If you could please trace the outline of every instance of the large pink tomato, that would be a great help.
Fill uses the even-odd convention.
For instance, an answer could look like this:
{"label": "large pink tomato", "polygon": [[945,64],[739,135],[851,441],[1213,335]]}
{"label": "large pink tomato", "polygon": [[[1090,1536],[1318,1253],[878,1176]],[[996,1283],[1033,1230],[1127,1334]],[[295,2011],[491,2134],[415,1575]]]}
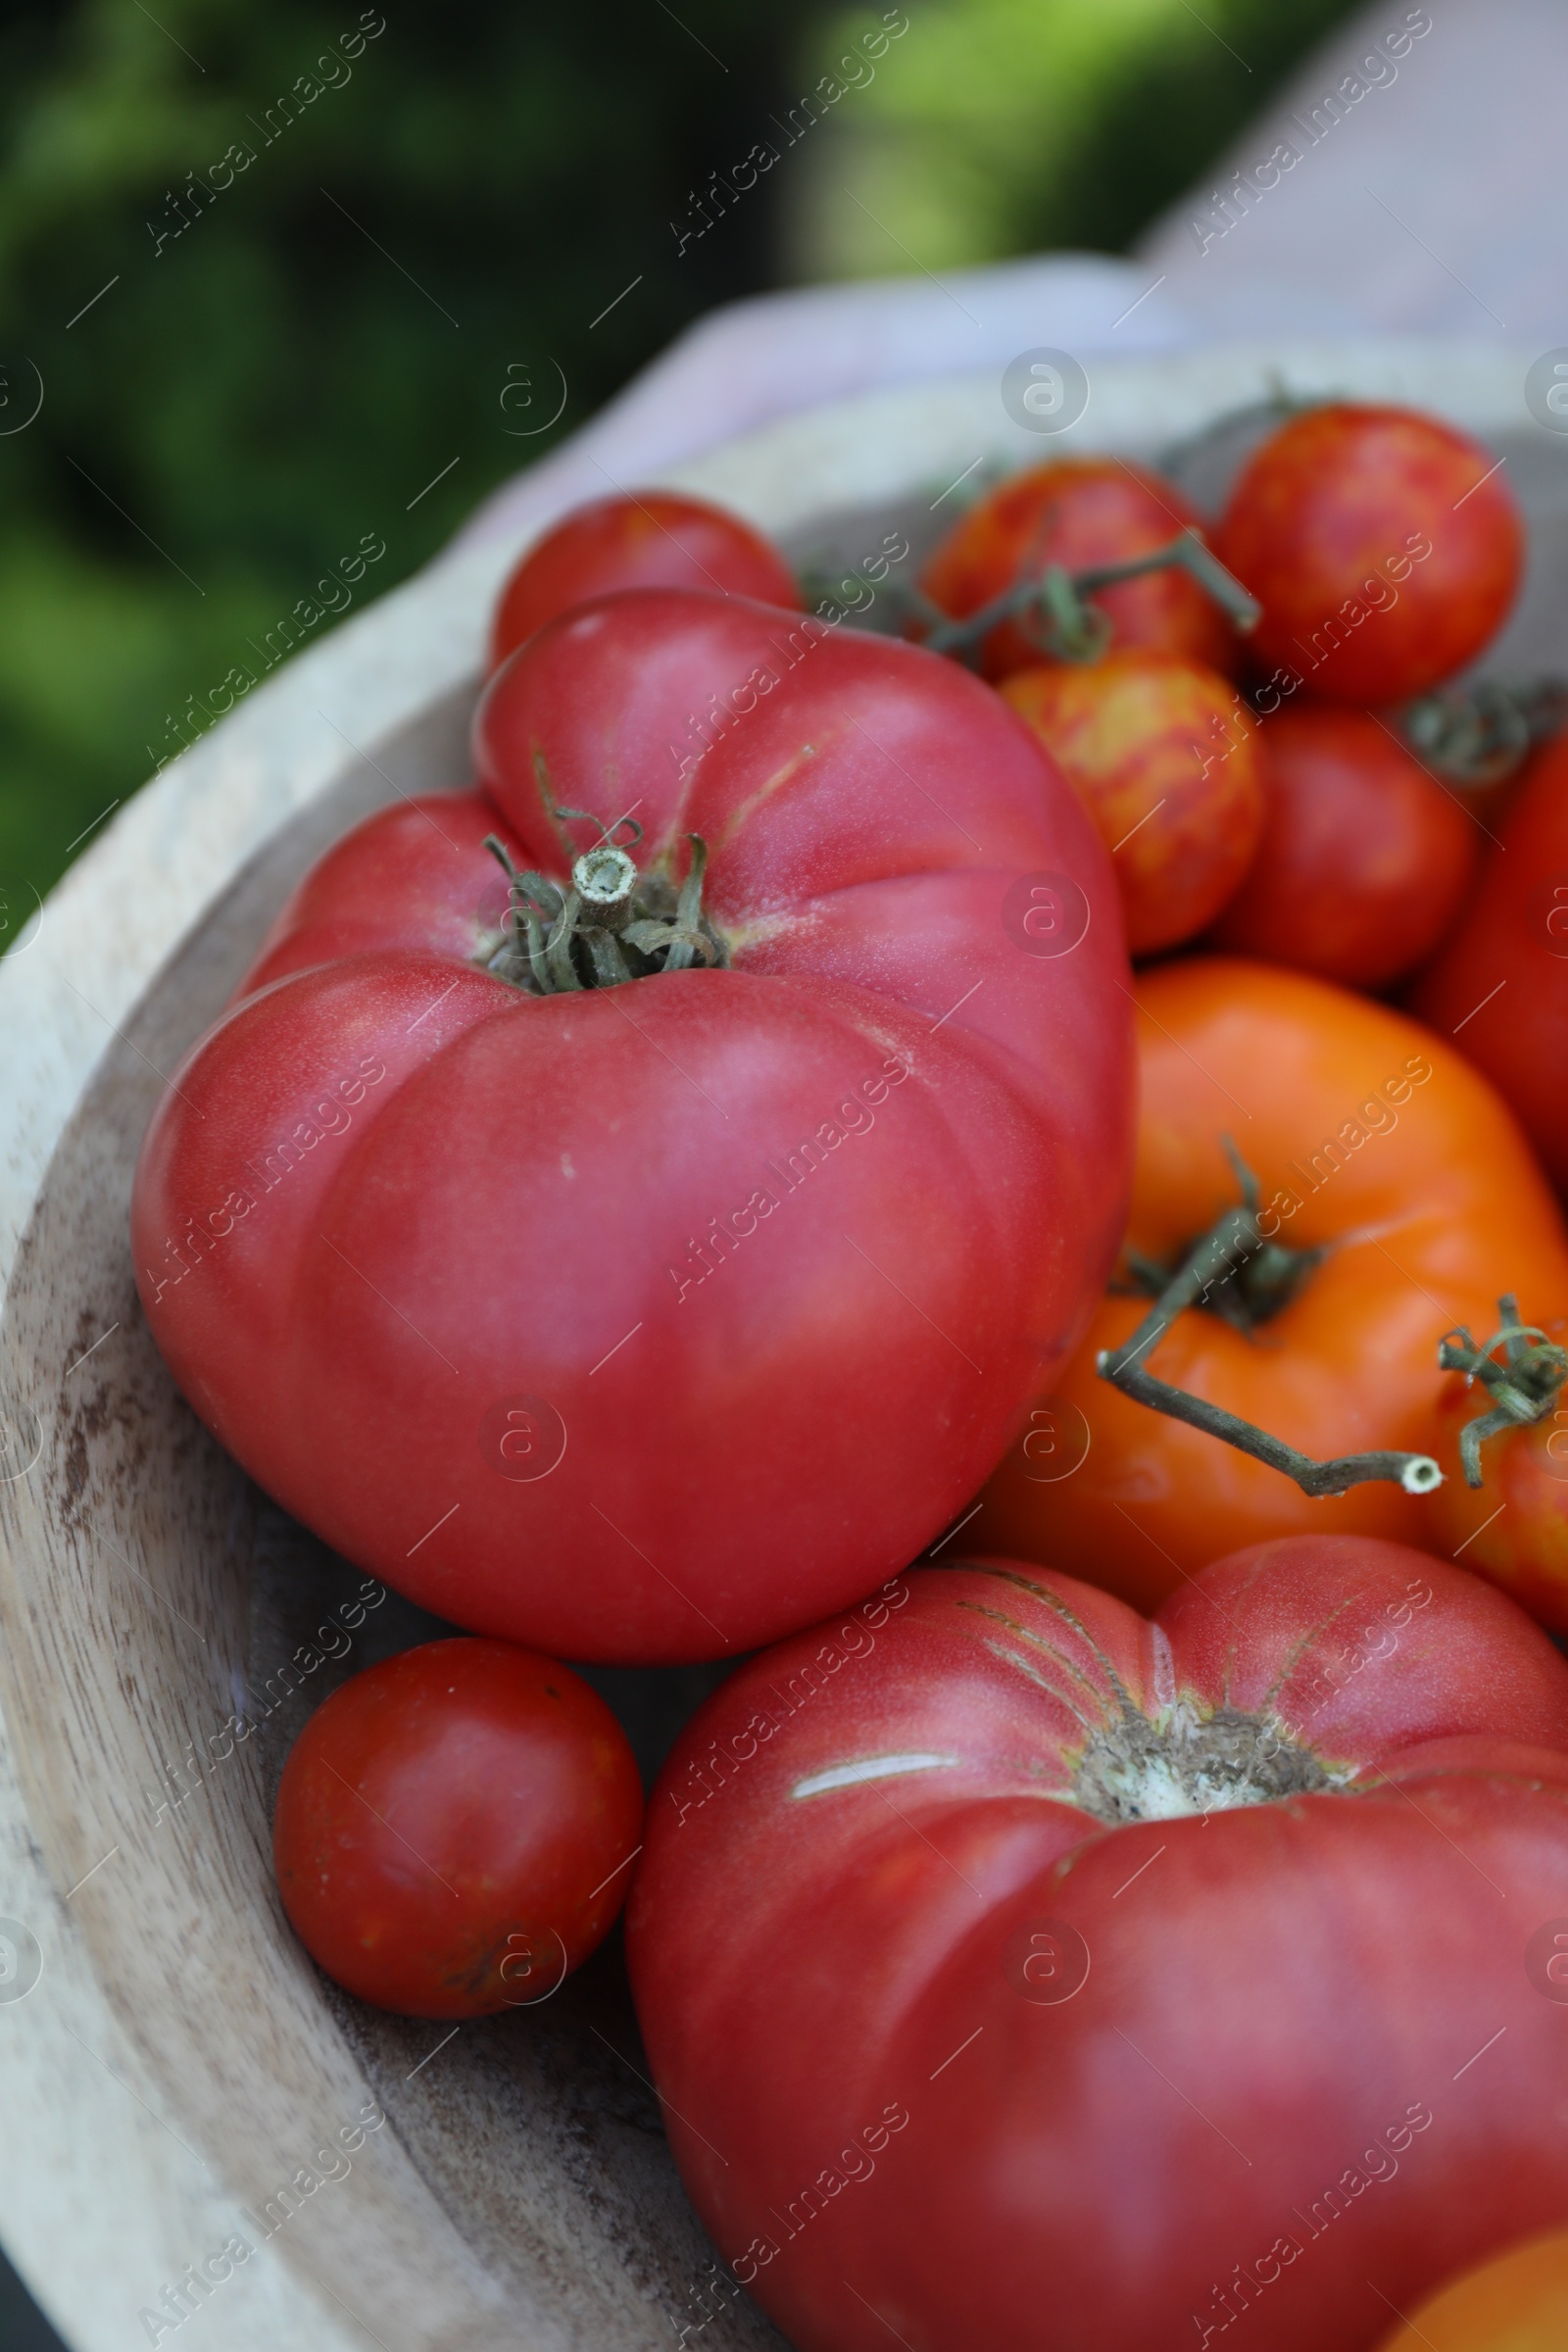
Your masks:
{"label": "large pink tomato", "polygon": [[747,2286],[802,2352],[1365,2352],[1440,2279],[1568,2213],[1568,1669],[1537,1627],[1488,1585],[1423,1554],[1370,1538],[1296,1538],[1235,1554],[1187,1582],[1152,1621],[1072,1578],[994,1561],[922,1571],[737,1671],[686,1729],[654,1794],[628,1927],[633,1988],[677,2164],[734,2283]]}
{"label": "large pink tomato", "polygon": [[[865,1592],[954,1517],[1004,1447],[1021,1408],[1074,1345],[1107,1270],[1126,1205],[1131,1134],[1130,999],[1113,876],[1073,792],[990,689],[935,656],[731,598],[649,590],[592,604],[544,628],[497,673],[475,721],[480,791],[398,804],[339,843],[298,889],[232,1007],[177,1072],[143,1146],[132,1219],[141,1294],[157,1342],[196,1411],[265,1488],[346,1554],[453,1622],[572,1657],[653,1661],[739,1653]],[[519,870],[509,923],[507,877],[482,844],[495,832]]]}

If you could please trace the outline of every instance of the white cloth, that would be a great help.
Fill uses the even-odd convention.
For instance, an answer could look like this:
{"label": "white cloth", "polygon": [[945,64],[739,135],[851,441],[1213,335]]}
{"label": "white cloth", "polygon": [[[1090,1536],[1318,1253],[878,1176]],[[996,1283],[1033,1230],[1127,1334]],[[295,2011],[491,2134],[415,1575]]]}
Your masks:
{"label": "white cloth", "polygon": [[1543,351],[1568,340],[1568,214],[1559,197],[1561,125],[1568,94],[1568,7],[1563,0],[1434,0],[1431,10],[1378,0],[1315,51],[1282,94],[1253,120],[1228,156],[1147,234],[1131,261],[1079,254],[1038,257],[976,270],[803,288],[732,304],[698,321],[577,434],[491,496],[459,533],[466,541],[514,532],[777,417],[857,391],[1005,366],[1022,349],[1050,345],[1082,356],[1292,333],[1396,332],[1497,339]]}

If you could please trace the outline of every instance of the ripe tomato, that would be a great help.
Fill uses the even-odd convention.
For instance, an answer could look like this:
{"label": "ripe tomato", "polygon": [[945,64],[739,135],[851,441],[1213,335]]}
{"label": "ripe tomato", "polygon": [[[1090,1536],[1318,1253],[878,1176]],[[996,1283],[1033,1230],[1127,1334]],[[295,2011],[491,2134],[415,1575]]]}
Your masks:
{"label": "ripe tomato", "polygon": [[[1005,481],[972,506],[936,549],[918,583],[926,596],[954,618],[965,618],[1026,576],[1037,576],[1050,564],[1074,571],[1145,555],[1167,545],[1200,518],[1175,487],[1152,471],[1117,459],[1099,458],[1049,463]],[[1235,667],[1238,645],[1230,623],[1208,594],[1184,571],[1166,570],[1098,591],[1093,600],[1114,623],[1114,647],[1167,652],[1223,671]],[[985,640],[982,669],[993,680],[1042,661],[1042,644],[1014,623],[1004,623]]]}
{"label": "ripe tomato", "polygon": [[1282,709],[1261,725],[1259,752],[1267,813],[1255,858],[1211,934],[1214,947],[1300,968],[1346,985],[1373,990],[1388,986],[1427,956],[1447,931],[1470,885],[1483,835],[1458,797],[1434,780],[1374,713],[1303,703]]}
{"label": "ripe tomato", "polygon": [[1292,418],[1256,450],[1238,479],[1215,539],[1215,552],[1263,604],[1252,643],[1258,660],[1296,671],[1316,695],[1353,703],[1395,703],[1416,695],[1462,667],[1493,637],[1514,601],[1522,570],[1525,536],[1519,513],[1490,452],[1445,423],[1401,409],[1331,403]]}
{"label": "ripe tomato", "polygon": [[1170,1598],[1153,1623],[1072,1578],[993,1560],[911,1574],[845,1623],[835,1619],[737,1670],[686,1729],[654,1794],[626,1932],[634,1995],[678,2167],[719,2254],[802,2352],[882,2352],[892,2332],[909,2346],[1097,2352],[1216,2343],[1244,2312],[1267,2352],[1365,2352],[1396,2308],[1407,2309],[1439,2278],[1568,2210],[1568,2144],[1561,2114],[1562,2028],[1538,1932],[1563,1912],[1568,1882],[1568,1669],[1536,1627],[1480,1580],[1397,1544],[1300,1537],[1220,1561]]}
{"label": "ripe tomato", "polygon": [[[1132,1152],[1129,977],[1109,863],[1075,797],[1010,710],[962,668],[915,649],[738,601],[668,591],[618,595],[547,626],[492,681],[475,728],[483,792],[398,806],[342,842],[287,906],[238,1003],[188,1057],[148,1130],[134,1195],[134,1240],[150,1327],[194,1409],[268,1491],[339,1549],[452,1622],[574,1657],[649,1662],[739,1652],[856,1595],[937,1534],[996,1458],[1028,1395],[1075,1344],[1117,1244]],[[643,896],[677,913],[700,880],[685,835],[709,845],[703,934],[688,924],[681,952],[728,958],[597,987],[581,946],[568,994],[529,994],[483,869],[487,829],[583,903],[570,873],[614,864],[581,808],[642,823]]]}
{"label": "ripe tomato", "polygon": [[781,554],[760,533],[726,510],[683,494],[646,489],[634,495],[616,495],[574,509],[527,551],[503,587],[493,624],[489,666],[493,669],[550,619],[603,595],[632,588],[680,588],[740,596],[793,610],[801,604],[793,573]]}
{"label": "ripe tomato", "polygon": [[425,2018],[474,2018],[544,1999],[603,1941],[621,1906],[641,1840],[642,1786],[627,1740],[607,1704],[578,1677],[543,1654],[502,1642],[457,1639],[416,1647],[359,1673],[318,1706],[293,1746],[280,1779],[274,1815],[274,1858],[279,1888],[289,1920],[316,1961],[343,1987],[385,2009]]}
{"label": "ripe tomato", "polygon": [[1442,2289],[1386,2336],[1378,2352],[1559,2352],[1568,2339],[1568,2233],[1558,2230],[1502,2253]]}
{"label": "ripe tomato", "polygon": [[[1397,1012],[1301,974],[1225,958],[1192,958],[1139,976],[1142,1110],[1128,1249],[1168,1272],[1240,1194],[1221,1140],[1228,1133],[1261,1183],[1260,1231],[1280,1250],[1308,1254],[1280,1262],[1286,1301],[1275,1310],[1250,1280],[1272,1270],[1260,1257],[1233,1285],[1258,1312],[1251,1331],[1203,1309],[1182,1315],[1144,1359],[1154,1375],[1213,1401],[1319,1459],[1382,1447],[1432,1450],[1435,1407],[1446,1383],[1436,1349],[1452,1325],[1492,1330],[1500,1292],[1520,1288],[1527,1320],[1568,1310],[1568,1244],[1556,1206],[1509,1112],[1458,1054]],[[1150,1297],[1106,1296],[1081,1348],[991,1479],[969,1537],[995,1549],[1059,1566],[1146,1605],[1159,1600],[1214,1547],[1325,1529],[1427,1542],[1426,1504],[1388,1481],[1358,1485],[1334,1499],[1309,1499],[1287,1477],[1205,1433],[1138,1404],[1096,1375],[1097,1352],[1124,1344],[1150,1308]]]}
{"label": "ripe tomato", "polygon": [[1129,651],[1094,662],[1047,664],[1011,673],[1001,688],[1079,793],[1113,858],[1132,955],[1145,956],[1174,946],[1200,931],[1231,897],[1256,849],[1264,820],[1264,798],[1255,736],[1258,722],[1223,676],[1199,664],[1167,655]]}
{"label": "ripe tomato", "polygon": [[[1426,1500],[1435,1544],[1503,1588],[1521,1606],[1559,1634],[1568,1634],[1568,1390],[1563,1390],[1540,1420],[1500,1431],[1481,1442],[1482,1487],[1474,1490],[1465,1483],[1457,1445],[1462,1429],[1490,1409],[1486,1388],[1453,1373],[1443,1393],[1433,1450],[1445,1472],[1445,1484]],[[1549,1341],[1568,1347],[1568,1322],[1558,1317],[1543,1325]],[[1484,1346],[1495,1326],[1494,1316],[1474,1336]]]}
{"label": "ripe tomato", "polygon": [[1568,1059],[1568,735],[1536,754],[1502,827],[1500,849],[1489,852],[1475,897],[1453,935],[1412,993],[1415,1009],[1492,1079],[1518,1114],[1558,1188],[1568,1188],[1568,1093],[1561,1076]]}

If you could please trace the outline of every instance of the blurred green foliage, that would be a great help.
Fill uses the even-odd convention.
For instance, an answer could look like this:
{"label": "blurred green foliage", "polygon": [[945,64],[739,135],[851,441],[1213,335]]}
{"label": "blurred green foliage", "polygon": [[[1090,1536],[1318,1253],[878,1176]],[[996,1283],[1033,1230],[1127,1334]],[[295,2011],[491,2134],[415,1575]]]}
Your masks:
{"label": "blurred green foliage", "polygon": [[[649,0],[600,0],[592,11],[448,2],[379,11],[268,0],[78,0],[77,6],[16,6],[0,23],[0,881],[15,908],[55,877],[79,831],[178,745],[180,716],[259,642],[367,532],[389,547],[360,592],[378,592],[427,559],[483,492],[583,419],[682,324],[710,305],[769,282],[772,233],[764,200],[677,260],[667,220],[780,94],[801,10],[748,0],[679,0],[679,22]],[[542,386],[548,354],[564,368],[570,398],[555,434],[508,437],[526,413],[501,404],[509,365],[532,362]],[[589,323],[639,273],[644,282],[594,328]]]}
{"label": "blurred green foliage", "polygon": [[[1119,252],[1216,157],[1313,42],[1353,12],[1358,0],[920,0],[892,69],[834,118],[832,132],[812,157],[810,181],[798,191],[793,254],[811,275],[884,274],[899,259],[875,219],[888,222],[930,270],[968,266],[1052,247]],[[854,8],[838,8],[833,25],[849,37],[860,21]]]}
{"label": "blurred green foliage", "polygon": [[[813,142],[679,259],[669,220],[689,217],[689,194],[829,67],[840,25],[862,31],[879,14],[806,0],[603,0],[590,12],[544,0],[386,0],[386,13],[283,0],[9,0],[0,14],[0,888],[15,910],[54,880],[80,834],[182,740],[201,698],[368,532],[388,545],[360,593],[382,590],[425,561],[486,489],[568,432],[703,308],[798,274],[909,267],[897,250],[858,251],[817,202]],[[1202,0],[1209,30],[1177,0],[910,0],[911,30],[814,146],[848,137],[906,245],[929,267],[1066,242],[1114,248],[1179,190],[1347,0]],[[563,367],[570,397],[553,434],[509,438],[508,365]]]}

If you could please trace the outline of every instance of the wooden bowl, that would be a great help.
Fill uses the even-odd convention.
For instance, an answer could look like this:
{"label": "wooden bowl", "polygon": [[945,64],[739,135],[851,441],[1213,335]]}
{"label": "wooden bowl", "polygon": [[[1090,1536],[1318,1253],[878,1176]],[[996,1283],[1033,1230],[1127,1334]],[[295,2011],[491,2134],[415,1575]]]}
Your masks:
{"label": "wooden bowl", "polygon": [[[192,2318],[209,2352],[320,2352],[662,2347],[721,2313],[728,2346],[780,2340],[722,2274],[674,2176],[614,1940],[544,2006],[454,2031],[373,2013],[320,1978],[284,1924],[270,1870],[270,1800],[288,1740],[336,1679],[434,1629],[394,1595],[355,1618],[362,1578],[270,1503],[212,1442],[174,1391],[139,1315],[125,1230],[134,1152],[166,1075],[218,1010],[295,876],[345,824],[396,794],[461,784],[487,613],[514,543],[450,555],[287,664],[109,822],[0,964],[0,1098],[9,1106],[0,1209],[0,2234],[40,2302],[81,2352],[167,2341]],[[1527,356],[1474,348],[1359,344],[1262,347],[1097,365],[1088,413],[1068,436],[1041,438],[1008,421],[994,376],[934,384],[837,405],[739,441],[667,478],[737,507],[807,562],[855,564],[896,526],[919,558],[982,474],[1091,447],[1147,459],[1271,389],[1399,399],[1451,416],[1502,454],[1537,525],[1530,592],[1491,670],[1560,661],[1568,569],[1568,444],[1533,421],[1523,399]],[[651,1768],[717,1669],[598,1675]],[[339,1664],[310,1664],[313,1633],[335,1613],[352,1642]],[[1212,490],[1226,449],[1191,461]]]}

